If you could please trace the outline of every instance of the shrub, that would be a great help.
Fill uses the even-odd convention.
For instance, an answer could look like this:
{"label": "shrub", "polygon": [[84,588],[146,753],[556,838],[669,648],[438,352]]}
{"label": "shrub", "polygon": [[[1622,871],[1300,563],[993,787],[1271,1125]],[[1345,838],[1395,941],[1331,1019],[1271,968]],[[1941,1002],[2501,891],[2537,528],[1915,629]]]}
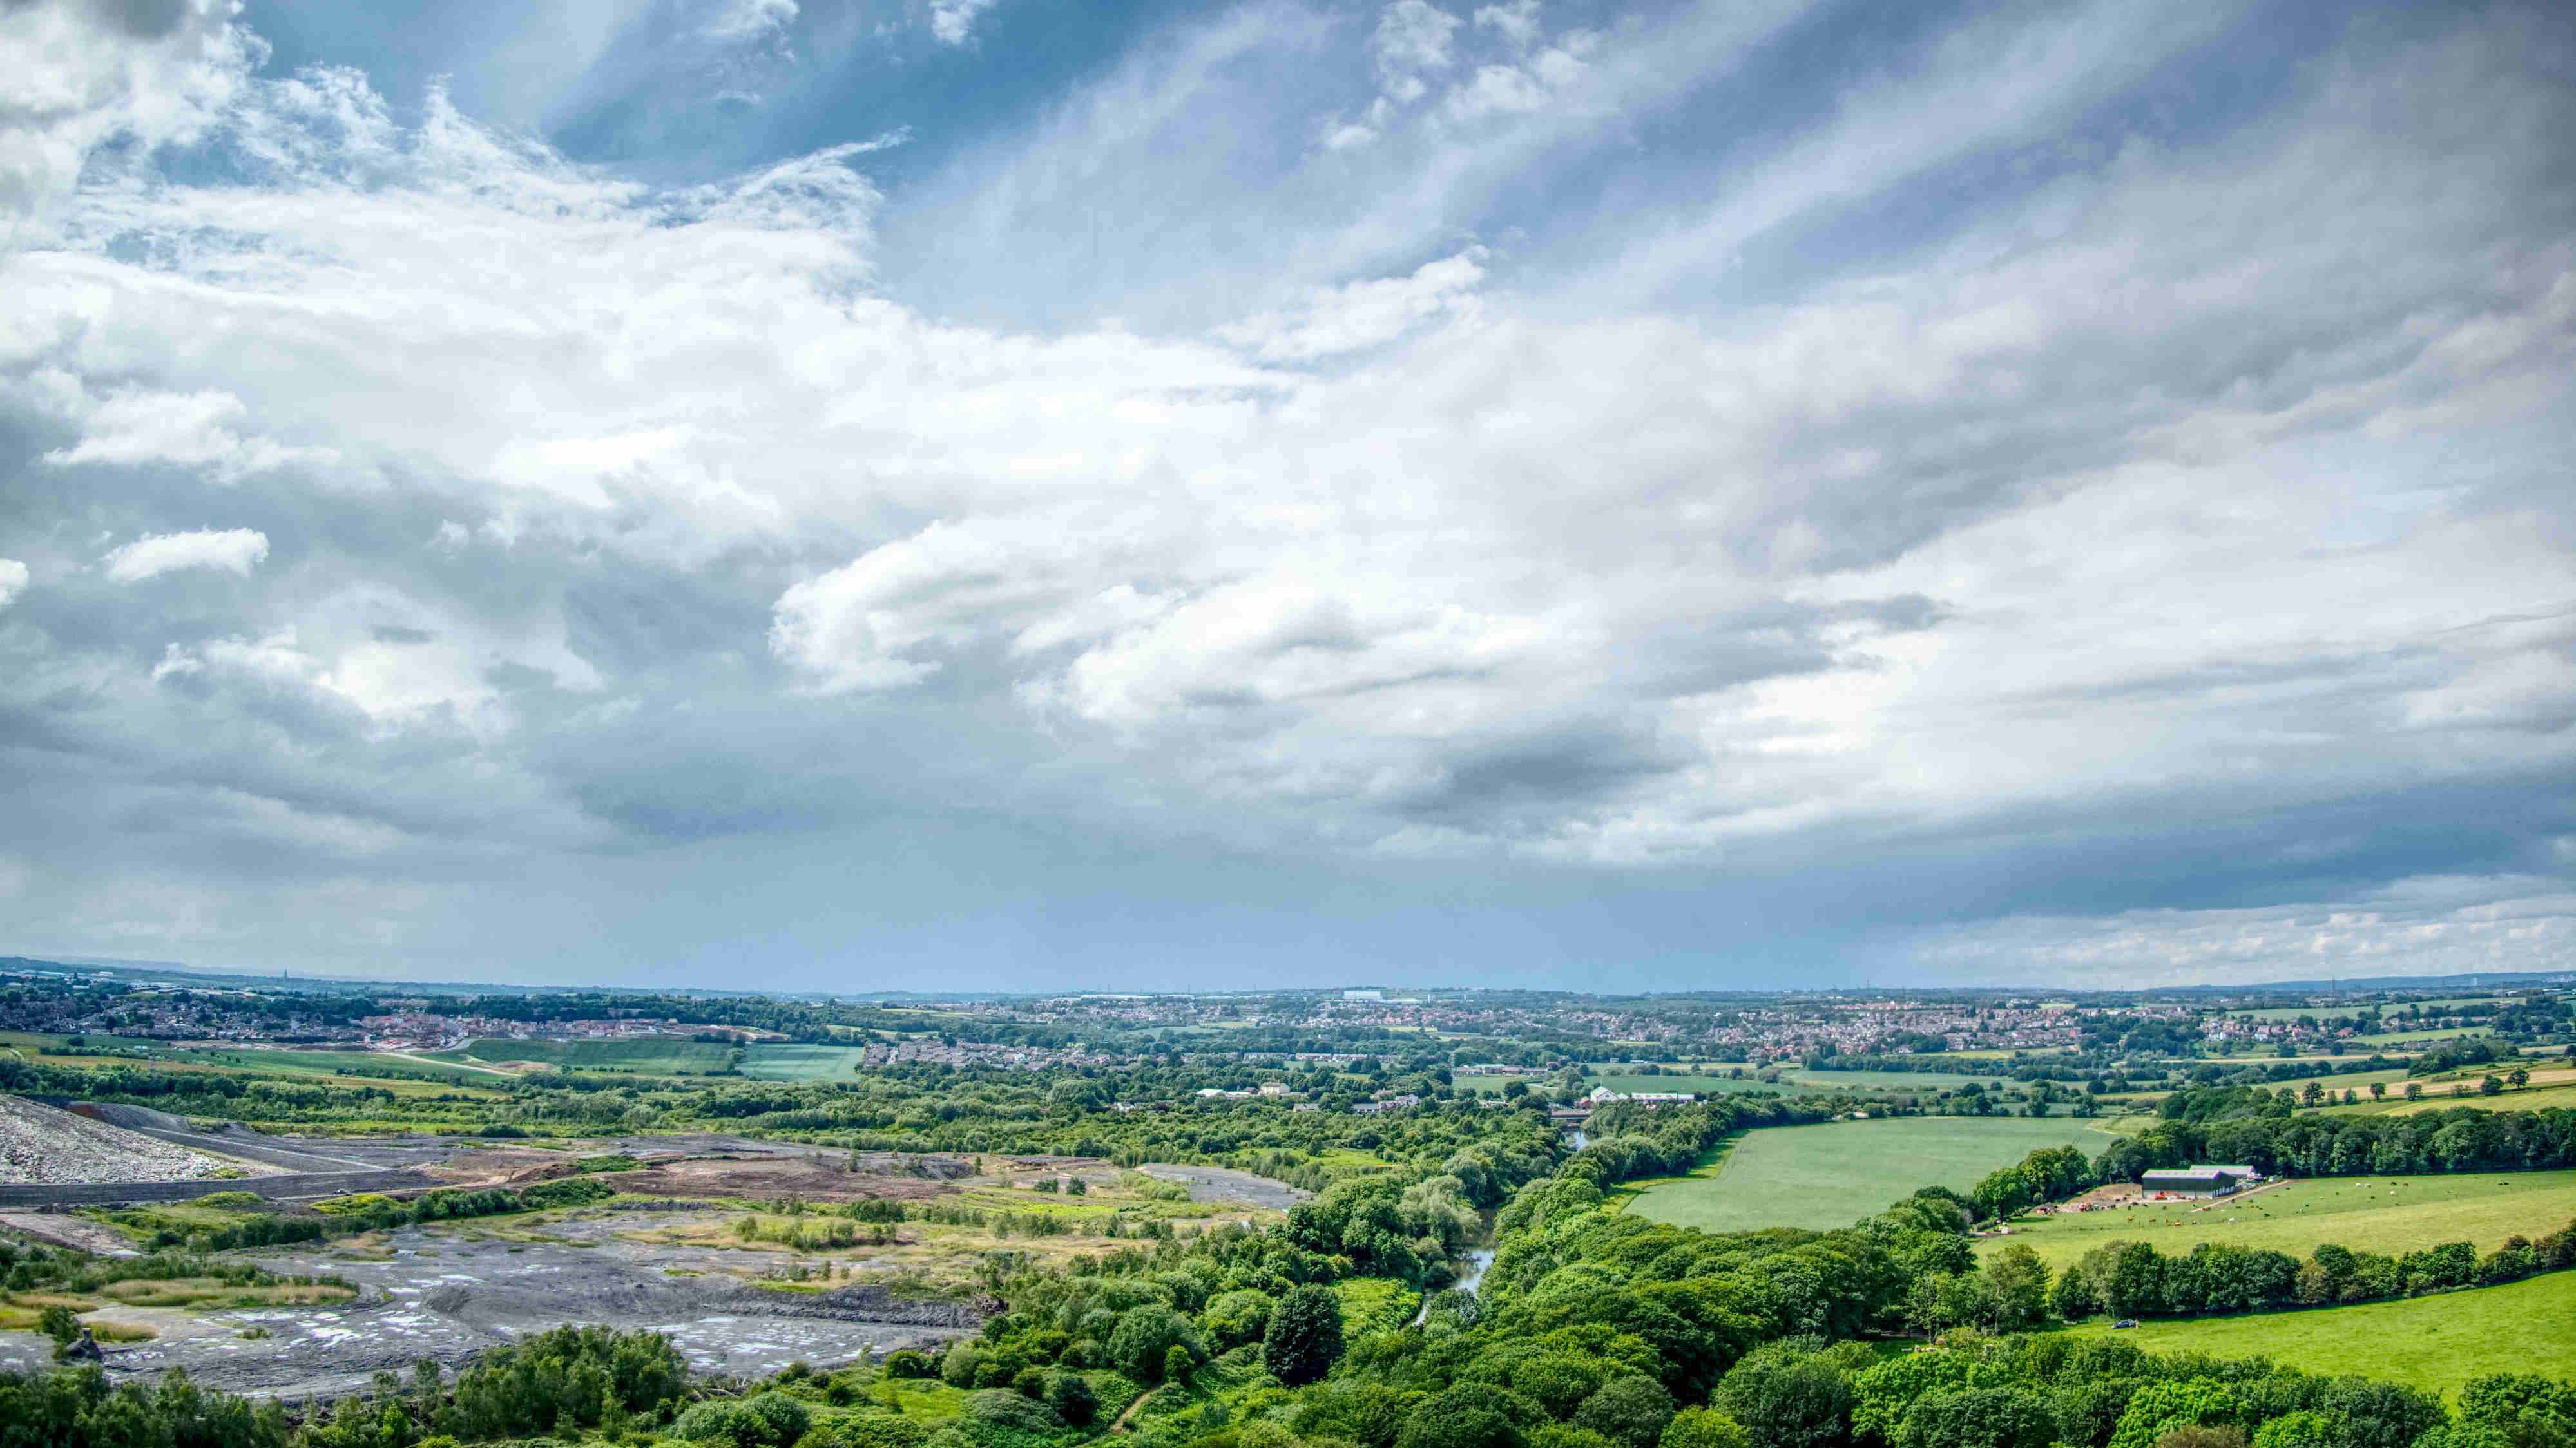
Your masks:
{"label": "shrub", "polygon": [[992,1426],[1030,1432],[1048,1432],[1059,1426],[1057,1418],[1045,1405],[1008,1390],[982,1390],[970,1395],[961,1409],[964,1417]]}
{"label": "shrub", "polygon": [[929,1434],[921,1426],[906,1418],[883,1414],[859,1414],[833,1420],[812,1430],[798,1448],[919,1448]]}
{"label": "shrub", "polygon": [[885,1376],[898,1379],[919,1379],[933,1376],[936,1370],[930,1358],[915,1350],[905,1349],[888,1354],[882,1365]]}
{"label": "shrub", "polygon": [[1129,1308],[1119,1319],[1107,1345],[1111,1361],[1121,1371],[1143,1383],[1161,1381],[1172,1347],[1190,1348],[1196,1338],[1186,1321],[1170,1308],[1155,1302]]}
{"label": "shrub", "polygon": [[1081,1426],[1089,1424],[1096,1416],[1099,1402],[1097,1394],[1086,1379],[1075,1373],[1059,1372],[1049,1377],[1044,1397],[1049,1408],[1068,1425]]}

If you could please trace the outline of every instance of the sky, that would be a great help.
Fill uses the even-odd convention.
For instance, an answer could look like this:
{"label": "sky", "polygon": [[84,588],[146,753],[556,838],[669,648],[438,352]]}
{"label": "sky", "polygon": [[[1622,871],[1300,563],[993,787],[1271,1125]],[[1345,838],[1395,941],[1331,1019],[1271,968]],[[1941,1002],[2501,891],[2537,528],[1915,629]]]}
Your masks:
{"label": "sky", "polygon": [[1654,990],[2035,982],[2084,987],[2552,969],[2576,960],[2576,21],[2559,5],[1963,4],[952,0],[450,0],[450,4],[0,0],[0,951],[435,979],[829,990],[1208,989],[1391,982]]}

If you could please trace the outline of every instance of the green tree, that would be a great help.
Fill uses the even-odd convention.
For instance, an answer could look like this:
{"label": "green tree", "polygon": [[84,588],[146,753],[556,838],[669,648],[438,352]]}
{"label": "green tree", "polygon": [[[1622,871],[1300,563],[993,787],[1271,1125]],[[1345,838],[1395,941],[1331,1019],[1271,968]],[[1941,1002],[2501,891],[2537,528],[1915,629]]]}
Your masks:
{"label": "green tree", "polygon": [[1176,1342],[1166,1349],[1160,1373],[1164,1381],[1186,1385],[1195,1362],[1186,1348]]}
{"label": "green tree", "polygon": [[1079,1373],[1059,1371],[1048,1378],[1045,1399],[1048,1405],[1065,1423],[1077,1427],[1089,1424],[1097,1414],[1099,1400],[1092,1386]]}
{"label": "green tree", "polygon": [[2056,1438],[2056,1423],[2046,1404],[2035,1396],[2011,1389],[1988,1388],[1931,1394],[1917,1400],[1905,1413],[1897,1441],[1900,1448],[2047,1448]]}
{"label": "green tree", "polygon": [[2164,1380],[2147,1383],[2132,1397],[2114,1429],[2108,1448],[2150,1448],[2176,1429],[2238,1424],[2244,1416],[2244,1406],[2231,1388],[2216,1379],[2203,1377],[2183,1380]]}
{"label": "green tree", "polygon": [[1327,1287],[1308,1285],[1291,1289],[1271,1312],[1263,1337],[1263,1362],[1268,1371],[1292,1387],[1320,1380],[1344,1352],[1343,1322],[1338,1297]]}
{"label": "green tree", "polygon": [[1118,1369],[1139,1382],[1160,1382],[1172,1347],[1189,1347],[1194,1335],[1185,1319],[1161,1303],[1147,1303],[1131,1308],[1120,1316],[1107,1344],[1111,1360]]}
{"label": "green tree", "polygon": [[1721,1412],[1699,1407],[1685,1407],[1668,1422],[1658,1448],[1751,1448],[1751,1438],[1743,1427]]}
{"label": "green tree", "polygon": [[1986,1296],[1994,1312],[1997,1326],[2009,1332],[2035,1326],[2044,1319],[2050,1283],[2050,1271],[2028,1244],[2016,1242],[2005,1245],[1984,1267]]}
{"label": "green tree", "polygon": [[2271,1419],[2263,1423],[2252,1439],[2253,1448],[2335,1448],[2334,1421],[2324,1414],[2307,1410],[2298,1410]]}
{"label": "green tree", "polygon": [[1819,1448],[1843,1438],[1854,1395],[1842,1375],[1817,1362],[1774,1358],[1741,1363],[1722,1380],[1712,1404],[1742,1426],[1762,1448]]}
{"label": "green tree", "polygon": [[1600,1433],[1618,1448],[1656,1448],[1675,1414],[1674,1398],[1657,1381],[1641,1374],[1614,1378],[1585,1401],[1573,1417],[1574,1425]]}

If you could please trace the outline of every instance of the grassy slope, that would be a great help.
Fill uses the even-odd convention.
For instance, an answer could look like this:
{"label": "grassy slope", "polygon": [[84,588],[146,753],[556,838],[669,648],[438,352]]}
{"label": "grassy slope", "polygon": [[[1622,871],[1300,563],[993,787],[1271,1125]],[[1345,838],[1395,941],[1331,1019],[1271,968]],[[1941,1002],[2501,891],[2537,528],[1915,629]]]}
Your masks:
{"label": "grassy slope", "polygon": [[[2468,1105],[2490,1110],[2535,1111],[2552,1108],[2576,1108],[2576,1083],[2536,1084],[2525,1090],[2509,1090],[2492,1097],[2475,1094],[2476,1076],[2466,1078],[2473,1092],[2465,1098],[2451,1095],[2453,1082],[2448,1080],[2428,1085],[2424,1098],[2409,1102],[2393,1091],[2387,1101],[2365,1101],[2349,1106],[2322,1108],[2340,1114],[2413,1114]],[[2502,1067],[2495,1073],[2500,1076],[2511,1067]]]}
{"label": "grassy slope", "polygon": [[704,1074],[723,1071],[731,1064],[735,1048],[726,1044],[680,1040],[584,1040],[570,1041],[486,1039],[475,1042],[462,1053],[462,1058],[493,1062],[527,1061],[551,1063],[559,1068],[628,1071],[649,1074]]}
{"label": "grassy slope", "polygon": [[[2226,1357],[2261,1356],[2322,1375],[2360,1373],[2448,1393],[2476,1377],[2497,1372],[2539,1372],[2562,1377],[2576,1360],[2576,1272],[2562,1271],[2512,1284],[2395,1301],[2314,1310],[2144,1324],[2119,1335],[2156,1351],[2200,1351]],[[2086,1335],[2110,1332],[2106,1323],[2069,1329]]]}
{"label": "grassy slope", "polygon": [[738,1070],[742,1076],[753,1079],[779,1081],[838,1080],[851,1079],[865,1052],[859,1047],[802,1044],[759,1045],[747,1049]]}
{"label": "grassy slope", "polygon": [[[2306,1179],[2201,1211],[2181,1203],[2016,1222],[2010,1241],[2027,1243],[2054,1267],[2073,1261],[2093,1247],[2117,1239],[2145,1240],[2175,1255],[2203,1241],[2277,1250],[2304,1257],[2322,1242],[2390,1254],[2453,1241],[2471,1241],[2484,1251],[2517,1234],[2535,1238],[2576,1220],[2576,1171]],[[2007,1239],[1987,1239],[1980,1248],[1990,1255]]]}
{"label": "grassy slope", "polygon": [[1685,1177],[1637,1184],[1625,1209],[1655,1220],[1720,1232],[1782,1225],[1818,1228],[1845,1226],[1924,1186],[1937,1184],[1965,1189],[1987,1172],[2043,1147],[2075,1143],[2091,1154],[2108,1145],[2112,1137],[2092,1123],[2064,1116],[2038,1120],[2015,1117],[1903,1117],[1883,1120],[1761,1129],[1743,1135],[1721,1166]]}

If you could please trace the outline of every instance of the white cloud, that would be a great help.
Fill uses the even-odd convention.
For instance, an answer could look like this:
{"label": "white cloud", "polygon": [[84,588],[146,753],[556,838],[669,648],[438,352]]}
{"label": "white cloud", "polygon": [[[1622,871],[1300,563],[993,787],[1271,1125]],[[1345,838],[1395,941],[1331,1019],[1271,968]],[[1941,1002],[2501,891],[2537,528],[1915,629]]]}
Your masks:
{"label": "white cloud", "polygon": [[1390,343],[1429,320],[1473,316],[1475,305],[1473,290],[1484,277],[1481,248],[1423,265],[1407,277],[1350,283],[1338,288],[1317,290],[1295,313],[1266,312],[1217,329],[1219,338],[1266,361],[1306,361]]}
{"label": "white cloud", "polygon": [[[1594,217],[1584,273],[1535,294],[1518,244],[1469,247],[1451,200],[1551,182],[1555,145],[1589,145],[1795,17],[1756,6],[1590,36],[1547,33],[1534,6],[1486,7],[1474,23],[1404,0],[1338,57],[1384,87],[1377,149],[1298,161],[1290,202],[1345,174],[1369,203],[1342,223],[1274,228],[1266,192],[1216,220],[1249,238],[1204,266],[1233,309],[1179,326],[972,324],[908,303],[878,277],[882,199],[845,148],[688,189],[646,186],[481,127],[436,96],[410,126],[351,73],[248,83],[214,140],[248,183],[180,181],[136,157],[102,157],[55,244],[10,259],[0,389],[58,467],[27,469],[53,529],[0,539],[58,577],[46,541],[194,522],[153,465],[203,468],[296,529],[276,570],[261,532],[157,532],[107,554],[111,580],[206,566],[253,578],[225,617],[170,626],[133,599],[4,697],[112,697],[121,759],[186,756],[230,829],[392,866],[446,833],[589,849],[653,807],[686,815],[685,765],[740,766],[700,791],[728,820],[833,808],[919,787],[920,762],[875,753],[887,721],[957,734],[941,806],[1010,815],[1042,788],[1202,836],[1370,857],[1507,854],[1558,866],[1802,864],[2181,813],[2184,799],[2275,820],[2321,799],[2550,777],[2576,763],[2570,531],[2559,475],[2576,366],[2576,257],[2529,225],[2532,187],[2561,184],[2529,84],[2464,85],[2440,63],[2317,81],[2290,117],[2205,147],[2134,137],[2040,200],[2007,190],[1932,240],[1844,237],[1866,260],[1691,313],[1660,308],[1664,290],[1777,227],[1828,227],[1949,163],[2006,155],[2166,42],[2101,11],[2051,18],[1999,65],[1948,58],[1860,80],[1817,126],[1767,138],[1649,214]],[[1124,218],[1122,157],[1205,118],[1193,105],[1297,28],[1285,9],[1230,14],[1068,106],[955,236],[1027,249],[1057,184]],[[2139,916],[2059,956],[2154,938],[2277,951],[2288,925]],[[641,718],[696,754],[623,794],[591,772]],[[2395,908],[2293,882],[2326,918]],[[1963,970],[2011,932],[1943,942]]]}
{"label": "white cloud", "polygon": [[795,0],[721,0],[709,12],[698,28],[702,37],[721,42],[737,42],[768,37],[783,30],[795,21],[801,11]]}
{"label": "white cloud", "polygon": [[263,533],[246,528],[148,536],[112,550],[102,561],[108,577],[117,582],[137,582],[179,570],[203,567],[245,576],[269,554],[269,541]]}
{"label": "white cloud", "polygon": [[60,379],[54,388],[67,413],[81,424],[84,436],[74,447],[46,452],[44,460],[55,465],[165,463],[206,467],[219,481],[235,481],[244,475],[295,461],[328,463],[337,457],[330,449],[287,448],[265,438],[242,438],[231,429],[246,412],[241,400],[227,392],[212,390],[183,394],[124,389],[99,400],[89,397],[76,380],[50,369],[38,382]]}
{"label": "white cloud", "polygon": [[0,7],[0,74],[10,78],[0,101],[0,208],[13,232],[71,190],[90,151],[121,136],[151,145],[192,137],[229,97],[261,46],[231,21],[237,7],[227,0],[179,0],[167,5],[118,4],[111,0],[25,0]]}
{"label": "white cloud", "polygon": [[960,46],[971,40],[974,26],[980,17],[992,8],[997,0],[931,0],[931,27],[934,38],[943,45]]}
{"label": "white cloud", "polygon": [[1453,62],[1452,37],[1460,23],[1456,17],[1422,0],[1396,0],[1384,10],[1371,42],[1382,93],[1399,104],[1419,100],[1429,89],[1429,78],[1447,70]]}
{"label": "white cloud", "polygon": [[1524,49],[1536,41],[1541,32],[1540,13],[1540,0],[1513,0],[1510,4],[1481,6],[1473,13],[1475,25],[1494,29],[1516,47]]}
{"label": "white cloud", "polygon": [[30,571],[26,563],[20,560],[0,557],[0,608],[5,608],[16,600],[27,588],[30,578]]}
{"label": "white cloud", "polygon": [[2033,915],[1927,933],[1900,946],[1902,955],[1928,979],[2051,982],[2106,988],[2277,980],[2433,976],[2521,970],[2564,957],[2576,944],[2576,896],[2544,877],[2408,877],[2354,899],[2307,905],[2205,910],[2136,910],[2100,917]]}

